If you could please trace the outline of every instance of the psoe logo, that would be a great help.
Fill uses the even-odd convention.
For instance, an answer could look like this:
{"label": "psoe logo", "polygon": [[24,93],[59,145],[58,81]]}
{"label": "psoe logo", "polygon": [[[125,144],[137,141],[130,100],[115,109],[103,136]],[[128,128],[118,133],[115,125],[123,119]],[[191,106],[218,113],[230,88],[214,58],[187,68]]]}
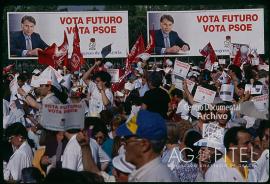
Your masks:
{"label": "psoe logo", "polygon": [[90,38],[89,49],[90,50],[96,50],[96,42],[95,38]]}

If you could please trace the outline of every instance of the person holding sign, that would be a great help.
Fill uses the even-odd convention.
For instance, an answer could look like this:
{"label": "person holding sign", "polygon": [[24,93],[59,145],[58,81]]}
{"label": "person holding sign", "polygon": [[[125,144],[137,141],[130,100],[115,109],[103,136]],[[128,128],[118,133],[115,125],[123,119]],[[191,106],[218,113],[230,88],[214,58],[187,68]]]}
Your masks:
{"label": "person holding sign", "polygon": [[24,16],[21,21],[21,26],[22,30],[20,31],[15,32],[11,34],[11,38],[10,49],[11,55],[14,55],[20,57],[37,56],[38,54],[38,50],[43,50],[49,46],[41,39],[41,38],[39,34],[34,32],[34,28],[36,24],[36,20],[31,16]]}
{"label": "person holding sign", "polygon": [[82,79],[88,87],[89,97],[90,95],[89,106],[89,115],[100,113],[103,109],[104,110],[113,104],[113,96],[112,92],[110,88],[111,84],[111,77],[109,73],[102,71],[100,71],[94,74],[93,78],[94,82],[93,81],[89,79],[90,75],[95,68],[100,65],[101,60],[97,60],[93,66],[83,75]]}
{"label": "person holding sign", "polygon": [[182,51],[185,52],[189,50],[190,50],[190,46],[186,43],[179,37],[177,32],[173,31],[172,32],[173,23],[174,25],[174,20],[172,16],[170,15],[162,15],[160,19],[160,27],[161,29],[155,31],[155,45],[154,52],[157,54],[177,54]]}

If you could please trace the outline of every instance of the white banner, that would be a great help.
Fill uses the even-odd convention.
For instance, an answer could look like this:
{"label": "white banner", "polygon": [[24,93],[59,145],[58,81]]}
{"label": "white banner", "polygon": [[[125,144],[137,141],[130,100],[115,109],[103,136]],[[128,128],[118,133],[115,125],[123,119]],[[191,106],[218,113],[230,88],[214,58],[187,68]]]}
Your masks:
{"label": "white banner", "polygon": [[[80,43],[80,47],[84,58],[102,58],[101,52],[102,48],[110,44],[111,44],[111,52],[106,58],[110,58],[126,57],[129,48],[128,27],[128,11],[83,11],[81,12],[8,12],[7,16],[9,59],[26,59],[25,57],[21,57],[21,50],[25,50],[25,39],[22,34],[17,34],[22,31],[21,24],[21,20],[24,15],[31,16],[35,19],[36,23],[34,27],[34,32],[39,34],[40,38],[48,45],[55,43],[59,46],[62,44],[64,37],[64,31],[66,31],[69,44],[69,58],[71,57],[73,45],[73,29],[76,23],[79,31]],[[34,49],[39,39],[32,39],[32,48]],[[16,41],[10,40],[15,37]],[[36,59],[36,57],[31,57],[31,59]],[[10,44],[14,43],[14,45]]]}
{"label": "white banner", "polygon": [[181,77],[186,78],[187,75],[190,67],[191,66],[187,63],[182,62],[178,60],[175,60],[173,73],[176,75],[180,76]]}
{"label": "white banner", "polygon": [[224,101],[232,101],[233,99],[234,90],[234,86],[230,84],[223,84],[221,85],[220,94],[220,98]]}
{"label": "white banner", "polygon": [[254,103],[254,104],[258,111],[264,111],[268,110],[269,104],[269,95],[267,94],[259,96],[257,96],[252,98],[252,100]]}
{"label": "white banner", "polygon": [[209,104],[213,103],[216,93],[217,92],[201,87],[202,86],[198,86],[195,93],[193,100],[200,103],[205,104]]}
{"label": "white banner", "polygon": [[[181,39],[190,46],[190,51],[181,54],[192,56],[201,56],[199,51],[210,41],[217,55],[229,55],[230,51],[231,43],[240,43],[249,45],[252,48],[257,48],[258,54],[264,54],[264,8],[259,8],[257,9],[234,9],[212,10],[177,11],[147,11],[147,26],[148,40],[149,38],[149,30],[153,29],[156,30],[156,43],[159,41],[162,43],[163,39],[158,38],[163,35],[157,36],[157,32],[160,28],[160,19],[162,15],[170,15],[174,18],[174,23],[171,29],[176,32]],[[170,37],[170,42],[173,42],[177,39]]]}
{"label": "white banner", "polygon": [[41,116],[41,125],[46,129],[57,131],[65,131],[69,129],[82,129],[84,126],[84,116],[85,110],[83,105],[81,104],[44,104],[42,105]]}
{"label": "white banner", "polygon": [[112,79],[111,77],[111,82],[114,83],[119,82],[119,77],[120,73],[119,75],[119,69],[107,69],[107,72],[111,75]]}

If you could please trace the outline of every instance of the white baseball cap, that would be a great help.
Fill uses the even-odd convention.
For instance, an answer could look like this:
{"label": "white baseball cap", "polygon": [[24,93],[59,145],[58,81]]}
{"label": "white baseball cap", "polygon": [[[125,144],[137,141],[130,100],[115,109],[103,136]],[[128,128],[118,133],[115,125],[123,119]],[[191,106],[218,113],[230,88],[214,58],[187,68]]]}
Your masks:
{"label": "white baseball cap", "polygon": [[112,163],[114,168],[116,168],[116,169],[121,171],[122,172],[127,173],[131,173],[135,170],[135,166],[134,165],[130,163],[125,160],[125,154],[121,154],[113,158]]}

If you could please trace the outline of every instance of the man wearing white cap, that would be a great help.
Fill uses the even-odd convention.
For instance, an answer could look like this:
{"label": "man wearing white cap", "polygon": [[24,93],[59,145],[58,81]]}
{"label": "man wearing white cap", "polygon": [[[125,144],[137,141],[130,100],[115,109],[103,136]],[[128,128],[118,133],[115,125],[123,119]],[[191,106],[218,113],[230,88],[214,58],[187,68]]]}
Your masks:
{"label": "man wearing white cap", "polygon": [[[61,88],[60,84],[59,84],[53,71],[48,67],[38,78],[36,84],[39,88],[40,90],[40,95],[45,97],[42,100],[42,104],[60,104],[62,103],[56,95],[60,94]],[[18,92],[23,98],[26,102],[27,104],[34,108],[39,109],[41,108],[41,104],[36,101],[30,94],[31,93],[26,93],[21,87],[20,89],[19,87]]]}
{"label": "man wearing white cap", "polygon": [[114,168],[113,171],[113,175],[115,176],[116,182],[128,182],[128,178],[129,174],[133,172],[135,170],[135,166],[125,160],[125,155],[123,154],[121,154],[113,158],[112,163]]}

